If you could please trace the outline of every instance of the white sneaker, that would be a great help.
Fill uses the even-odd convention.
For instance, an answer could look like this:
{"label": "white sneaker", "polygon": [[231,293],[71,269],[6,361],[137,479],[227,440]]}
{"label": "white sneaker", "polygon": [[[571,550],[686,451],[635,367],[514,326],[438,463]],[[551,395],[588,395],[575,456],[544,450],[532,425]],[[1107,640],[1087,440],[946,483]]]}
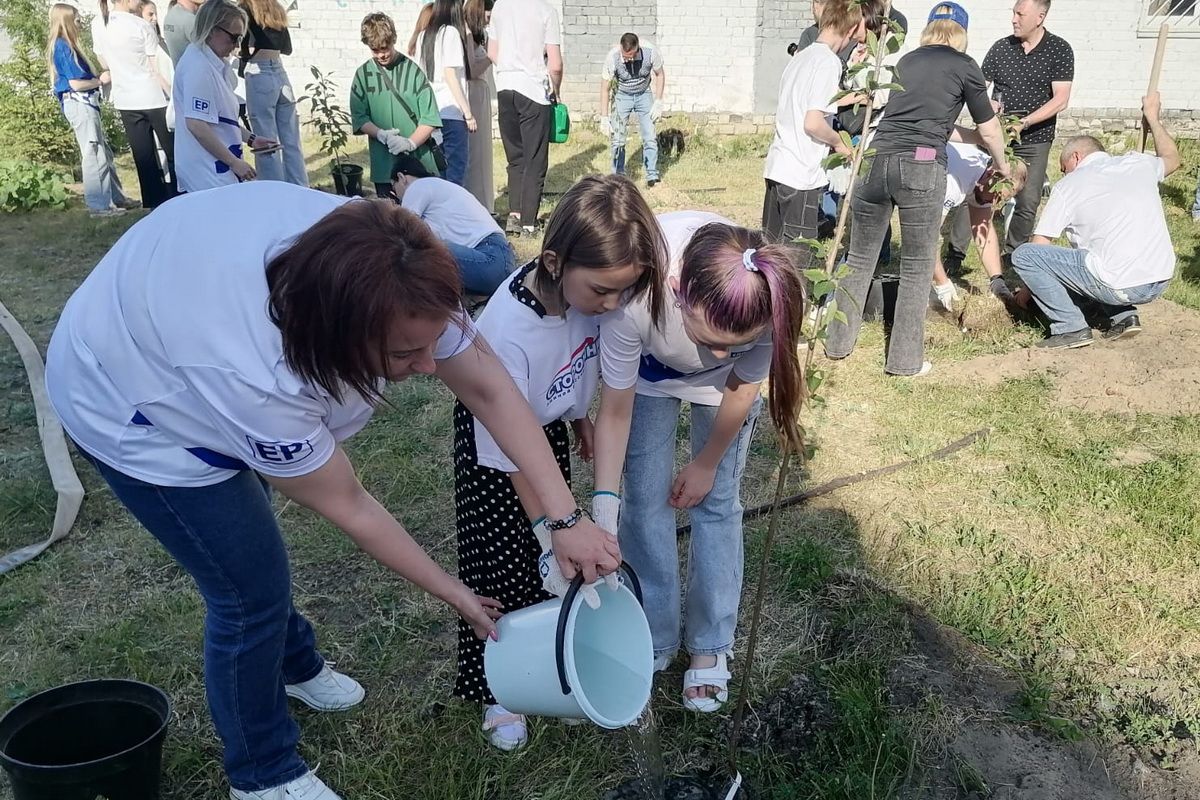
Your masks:
{"label": "white sneaker", "polygon": [[342,798],[332,790],[311,771],[296,779],[283,785],[257,791],[230,790],[230,800],[342,800]]}
{"label": "white sneaker", "polygon": [[318,711],[338,711],[348,709],[362,702],[365,696],[365,690],[360,684],[351,678],[335,671],[326,663],[319,674],[310,680],[301,683],[285,685],[285,691],[288,696],[300,700],[311,708]]}
{"label": "white sneaker", "polygon": [[482,728],[487,734],[492,745],[503,751],[511,751],[516,750],[526,745],[528,741],[528,733],[527,722],[523,715],[513,714],[499,704],[485,705]]}

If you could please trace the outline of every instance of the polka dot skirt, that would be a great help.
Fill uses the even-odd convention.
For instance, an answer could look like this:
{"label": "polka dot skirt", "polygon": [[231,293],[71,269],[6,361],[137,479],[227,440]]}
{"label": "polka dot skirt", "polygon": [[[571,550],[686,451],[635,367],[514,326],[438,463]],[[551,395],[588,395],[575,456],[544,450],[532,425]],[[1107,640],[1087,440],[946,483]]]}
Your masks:
{"label": "polka dot skirt", "polygon": [[[541,550],[507,473],[477,464],[473,415],[460,403],[456,403],[454,418],[455,497],[458,543],[458,577],[476,593],[499,600],[508,613],[552,598],[542,587],[537,563]],[[496,702],[487,685],[483,663],[484,642],[476,637],[470,627],[459,619],[458,664],[454,695],[463,699],[488,703]],[[543,428],[565,479],[570,485],[570,441],[566,422],[558,420]]]}

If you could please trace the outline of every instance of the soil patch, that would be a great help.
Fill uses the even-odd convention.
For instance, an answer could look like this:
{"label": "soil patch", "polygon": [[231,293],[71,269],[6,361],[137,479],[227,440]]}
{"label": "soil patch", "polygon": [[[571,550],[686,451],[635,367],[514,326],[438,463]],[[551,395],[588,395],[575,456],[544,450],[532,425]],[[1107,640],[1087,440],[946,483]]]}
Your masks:
{"label": "soil patch", "polygon": [[1159,300],[1138,310],[1144,329],[1139,335],[1111,342],[1099,339],[1090,347],[1074,350],[1042,350],[1030,348],[1005,354],[981,357],[965,362],[940,366],[931,378],[945,383],[992,386],[1005,380],[1042,373],[1051,377],[1056,387],[1055,398],[1058,402],[1094,412],[1182,414],[1193,412],[1200,387],[1200,314],[1168,301]]}

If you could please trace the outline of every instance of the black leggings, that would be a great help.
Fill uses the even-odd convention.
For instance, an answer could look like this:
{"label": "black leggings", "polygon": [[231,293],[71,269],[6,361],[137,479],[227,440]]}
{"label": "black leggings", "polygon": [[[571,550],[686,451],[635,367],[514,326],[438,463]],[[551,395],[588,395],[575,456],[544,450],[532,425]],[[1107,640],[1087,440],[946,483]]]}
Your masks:
{"label": "black leggings", "polygon": [[[121,116],[137,170],[143,206],[148,209],[154,208],[175,195],[173,135],[166,124],[166,107],[146,110],[120,110]],[[172,178],[169,182],[162,172],[157,154],[156,137],[166,156]]]}

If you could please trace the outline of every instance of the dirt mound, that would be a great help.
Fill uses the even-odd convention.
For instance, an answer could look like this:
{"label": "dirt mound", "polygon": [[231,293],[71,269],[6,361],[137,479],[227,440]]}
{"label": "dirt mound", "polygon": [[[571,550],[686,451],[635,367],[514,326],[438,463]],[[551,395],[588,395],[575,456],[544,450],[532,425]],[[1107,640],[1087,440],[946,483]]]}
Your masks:
{"label": "dirt mound", "polygon": [[1109,343],[1099,339],[1091,346],[1076,350],[1047,351],[1029,348],[1007,354],[979,357],[963,363],[940,366],[931,378],[938,381],[963,385],[995,385],[1004,380],[1041,373],[1050,376],[1055,384],[1055,399],[1061,403],[1096,412],[1181,414],[1194,412],[1200,388],[1200,314],[1168,301],[1159,300],[1139,310],[1144,329],[1139,335]]}
{"label": "dirt mound", "polygon": [[986,797],[997,800],[1196,800],[1200,795],[1200,759],[1188,758],[1174,772],[1148,767],[1127,749],[1103,750],[1088,742],[1072,742],[1029,727],[1014,717],[1020,687],[1009,675],[992,664],[978,648],[954,630],[941,625],[916,608],[909,607],[913,655],[896,663],[889,681],[896,705],[913,707],[930,698],[936,698],[946,719],[941,768],[934,771],[932,785],[910,786],[904,797],[937,800]]}

